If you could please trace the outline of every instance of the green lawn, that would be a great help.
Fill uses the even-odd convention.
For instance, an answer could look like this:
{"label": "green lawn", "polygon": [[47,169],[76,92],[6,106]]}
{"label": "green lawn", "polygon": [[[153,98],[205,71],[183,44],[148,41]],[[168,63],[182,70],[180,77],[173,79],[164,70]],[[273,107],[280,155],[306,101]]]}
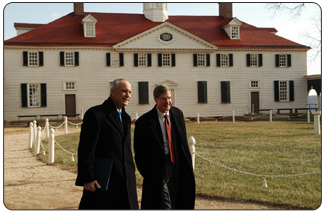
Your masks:
{"label": "green lawn", "polygon": [[[321,135],[314,135],[314,124],[285,122],[276,123],[260,122],[245,122],[229,123],[219,122],[214,123],[187,124],[188,139],[192,135],[196,141],[196,154],[195,173],[197,194],[205,196],[237,201],[262,203],[285,208],[304,209],[317,209],[321,203],[321,173],[291,177],[287,176],[321,171]],[[56,141],[70,152],[76,153],[79,140],[79,133],[55,137]],[[75,171],[77,163],[77,156],[75,155],[75,162],[71,162],[71,156],[56,145],[55,163]],[[270,175],[266,179],[269,188],[262,188],[264,178],[241,172],[245,172],[262,175]],[[215,164],[216,163],[241,171],[234,171]],[[38,156],[47,163],[47,155]],[[142,179],[137,170],[136,173],[140,185]],[[46,150],[48,140],[42,141]],[[199,155],[207,158],[215,163],[202,159]]]}

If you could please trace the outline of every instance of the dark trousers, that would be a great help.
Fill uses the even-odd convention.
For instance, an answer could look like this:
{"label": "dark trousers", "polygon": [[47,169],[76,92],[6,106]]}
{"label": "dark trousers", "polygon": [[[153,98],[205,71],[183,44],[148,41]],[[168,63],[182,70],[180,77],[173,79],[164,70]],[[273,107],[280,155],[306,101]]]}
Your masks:
{"label": "dark trousers", "polygon": [[174,177],[175,169],[175,165],[171,162],[169,153],[168,155],[167,153],[165,156],[165,163],[163,177],[163,181],[161,193],[161,198],[160,209],[170,209],[174,208],[176,197],[175,192],[176,194],[176,189]]}

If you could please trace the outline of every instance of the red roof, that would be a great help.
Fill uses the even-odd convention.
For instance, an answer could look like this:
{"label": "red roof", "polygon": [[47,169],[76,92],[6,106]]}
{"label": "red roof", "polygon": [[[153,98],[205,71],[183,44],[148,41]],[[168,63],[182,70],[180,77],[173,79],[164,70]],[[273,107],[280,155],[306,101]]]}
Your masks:
{"label": "red roof", "polygon": [[[161,24],[160,22],[153,22],[145,18],[143,14],[98,13],[84,13],[84,17],[75,17],[73,12],[67,15],[47,24],[13,38],[9,39],[4,42],[5,45],[62,46],[60,45],[68,46],[112,46],[118,43]],[[181,28],[220,48],[304,48],[309,49],[309,47],[296,43],[276,35],[262,28],[258,28],[243,22],[240,28],[240,39],[236,40],[231,40],[221,26],[226,20],[220,16],[169,16],[168,22]],[[97,19],[96,28],[96,38],[86,38],[83,34],[83,26],[81,23],[82,19],[89,14]]]}

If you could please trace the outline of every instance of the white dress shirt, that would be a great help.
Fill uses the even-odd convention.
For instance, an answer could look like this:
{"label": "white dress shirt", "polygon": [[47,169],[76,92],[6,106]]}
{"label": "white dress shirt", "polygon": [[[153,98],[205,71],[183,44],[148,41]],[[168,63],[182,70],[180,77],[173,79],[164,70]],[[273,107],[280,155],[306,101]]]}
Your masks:
{"label": "white dress shirt", "polygon": [[164,113],[160,112],[158,108],[157,109],[156,107],[158,116],[161,129],[163,137],[164,146],[165,152],[165,154],[170,154],[168,138],[166,131],[165,122],[165,116],[164,118],[165,114],[167,114],[169,118],[170,127],[171,125],[169,113],[169,110],[167,113]]}

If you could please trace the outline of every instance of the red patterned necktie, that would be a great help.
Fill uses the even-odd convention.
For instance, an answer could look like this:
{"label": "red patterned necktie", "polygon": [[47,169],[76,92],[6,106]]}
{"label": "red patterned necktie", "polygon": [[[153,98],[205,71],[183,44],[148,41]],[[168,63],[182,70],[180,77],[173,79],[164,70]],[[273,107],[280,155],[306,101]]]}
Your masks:
{"label": "red patterned necktie", "polygon": [[165,117],[165,121],[167,134],[169,143],[169,146],[171,161],[174,165],[175,163],[175,161],[174,148],[172,139],[171,128],[168,118],[168,116],[166,113]]}

